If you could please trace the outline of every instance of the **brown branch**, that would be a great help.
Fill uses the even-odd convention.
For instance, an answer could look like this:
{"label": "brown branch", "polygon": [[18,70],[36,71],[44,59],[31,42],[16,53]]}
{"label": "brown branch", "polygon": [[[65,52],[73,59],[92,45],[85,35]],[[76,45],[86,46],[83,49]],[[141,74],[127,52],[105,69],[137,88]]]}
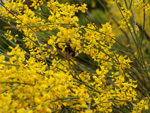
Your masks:
{"label": "brown branch", "polygon": [[144,34],[149,41],[150,41],[150,37],[149,36],[146,32],[141,26],[142,25],[139,25],[136,21],[136,24],[138,27]]}
{"label": "brown branch", "polygon": [[[85,11],[88,16],[92,21],[94,24],[95,22],[95,24],[99,29],[100,26],[95,20],[87,9],[85,9]],[[84,4],[82,0],[79,0],[80,4],[84,5],[82,4]]]}
{"label": "brown branch", "polygon": [[116,24],[119,28],[122,33],[124,34],[127,39],[127,43],[129,44],[129,49],[132,51],[130,40],[130,39],[127,33],[121,28],[119,26],[118,22],[112,17],[111,16],[112,19]]}
{"label": "brown branch", "polygon": [[4,6],[4,4],[3,0],[0,0],[0,1]]}

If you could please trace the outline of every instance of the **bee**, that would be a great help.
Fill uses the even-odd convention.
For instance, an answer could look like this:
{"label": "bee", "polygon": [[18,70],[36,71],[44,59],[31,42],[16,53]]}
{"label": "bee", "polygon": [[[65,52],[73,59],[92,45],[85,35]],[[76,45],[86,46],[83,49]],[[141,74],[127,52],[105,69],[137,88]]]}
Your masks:
{"label": "bee", "polygon": [[69,53],[70,56],[75,57],[79,54],[74,50],[77,48],[73,48],[69,45],[71,44],[67,44],[67,47],[65,48],[65,52]]}

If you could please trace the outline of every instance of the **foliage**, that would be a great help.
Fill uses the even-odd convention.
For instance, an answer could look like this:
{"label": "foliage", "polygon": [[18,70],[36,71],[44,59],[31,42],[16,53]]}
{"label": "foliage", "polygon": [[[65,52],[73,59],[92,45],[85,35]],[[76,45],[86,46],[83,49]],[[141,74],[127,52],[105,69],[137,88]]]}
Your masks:
{"label": "foliage", "polygon": [[[96,24],[90,23],[86,25],[81,25],[77,16],[78,12],[87,13],[86,4],[71,4],[68,2],[63,3],[53,0],[45,1],[47,0],[32,0],[32,5],[26,5],[26,0],[8,0],[4,3],[0,3],[1,6],[0,13],[1,20],[7,24],[6,28],[10,30],[1,30],[1,40],[10,48],[6,49],[1,45],[0,66],[0,112],[21,113],[30,112],[28,113],[37,112],[82,112],[129,112],[138,113],[148,111],[150,103],[149,100],[149,77],[149,71],[148,67],[149,63],[146,57],[145,51],[143,49],[142,44],[139,38],[140,33],[136,29],[136,20],[134,10],[134,0],[129,3],[124,3],[117,1],[106,1],[109,8],[108,13],[109,13],[117,7],[119,10],[114,13],[119,13],[123,16],[117,20],[119,26],[117,27],[124,31],[129,30],[130,35],[135,45],[127,47],[115,39],[115,34],[113,33],[111,23],[107,22],[100,27]],[[145,14],[149,14],[149,4],[145,2],[144,7],[140,0],[135,5],[135,7],[139,7],[141,3]],[[116,43],[123,48],[122,50],[123,54],[113,48]],[[135,51],[131,50],[135,46]],[[79,53],[77,57],[75,53]],[[138,64],[136,68],[134,64]],[[145,27],[143,27],[143,33]],[[110,6],[115,6],[111,8]]]}

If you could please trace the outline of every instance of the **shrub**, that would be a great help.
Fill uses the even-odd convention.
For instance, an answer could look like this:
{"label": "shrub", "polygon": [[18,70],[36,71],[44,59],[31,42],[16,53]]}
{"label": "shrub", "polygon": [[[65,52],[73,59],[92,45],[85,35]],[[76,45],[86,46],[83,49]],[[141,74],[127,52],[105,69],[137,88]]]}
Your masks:
{"label": "shrub", "polygon": [[[32,5],[30,6],[25,4],[25,0],[7,0],[6,4],[0,3],[2,7],[0,10],[1,19],[8,24],[4,27],[10,29],[6,31],[3,29],[1,37],[4,43],[10,47],[7,50],[1,47],[1,53],[3,53],[0,57],[0,112],[16,112],[20,113],[29,112],[29,113],[36,112],[109,112],[141,112],[149,109],[149,95],[148,90],[149,86],[146,86],[144,77],[145,76],[149,77],[148,68],[144,75],[142,71],[137,70],[132,65],[134,61],[142,63],[141,66],[141,70],[146,68],[148,64],[144,59],[140,60],[131,51],[127,51],[134,56],[123,55],[113,48],[116,43],[122,44],[115,39],[115,35],[112,31],[112,27],[110,22],[100,25],[103,27],[98,28],[95,24],[90,23],[85,26],[79,24],[79,19],[76,15],[79,11],[83,13],[87,10],[86,4],[79,5],[77,4],[62,3],[52,0],[47,1],[43,0],[36,1],[32,0]],[[132,8],[128,10],[124,5],[121,7],[120,3],[116,2],[123,16],[122,20],[119,21],[121,29],[126,29],[130,31],[136,44],[139,44],[135,29],[136,25],[135,24],[131,25],[130,21],[134,13],[131,12]],[[144,54],[140,45],[136,45],[138,51],[140,55]],[[77,52],[79,56],[75,56]],[[142,85],[145,85],[143,89]],[[142,77],[139,75],[143,74]]]}

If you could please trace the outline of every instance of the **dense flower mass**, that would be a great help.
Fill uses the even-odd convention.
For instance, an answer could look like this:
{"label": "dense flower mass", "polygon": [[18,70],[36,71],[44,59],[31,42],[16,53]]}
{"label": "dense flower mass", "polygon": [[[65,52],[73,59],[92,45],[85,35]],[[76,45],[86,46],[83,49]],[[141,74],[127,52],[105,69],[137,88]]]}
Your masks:
{"label": "dense flower mass", "polygon": [[[115,36],[112,32],[112,28],[109,22],[103,24],[101,28],[97,28],[93,23],[83,26],[78,24],[79,19],[75,14],[79,12],[85,13],[86,8],[86,4],[81,5],[65,3],[61,4],[56,0],[48,0],[50,1],[42,0],[31,0],[33,5],[29,6],[25,5],[25,0],[7,0],[5,4],[0,4],[3,6],[0,10],[1,17],[6,20],[10,25],[22,35],[21,39],[18,34],[12,35],[11,29],[4,33],[4,37],[12,43],[6,55],[0,55],[0,112],[15,113],[38,113],[65,112],[79,112],[83,113],[102,112],[113,112],[114,108],[120,110],[125,106],[130,105],[125,109],[131,109],[132,112],[140,112],[145,109],[145,110],[149,109],[149,97],[145,97],[144,99],[139,99],[139,95],[136,90],[137,86],[137,81],[132,79],[129,71],[126,71],[131,68],[132,61],[126,56],[120,55],[115,51],[112,50],[112,46],[116,43]],[[88,66],[71,56],[72,54],[68,50],[69,48],[80,55],[84,55],[91,59],[96,66],[93,70],[92,66]],[[125,28],[124,20],[129,20],[131,16],[131,12],[122,8],[125,18],[120,21],[121,25],[120,27]],[[21,44],[16,44],[18,40],[22,40],[25,48],[22,48]]]}

